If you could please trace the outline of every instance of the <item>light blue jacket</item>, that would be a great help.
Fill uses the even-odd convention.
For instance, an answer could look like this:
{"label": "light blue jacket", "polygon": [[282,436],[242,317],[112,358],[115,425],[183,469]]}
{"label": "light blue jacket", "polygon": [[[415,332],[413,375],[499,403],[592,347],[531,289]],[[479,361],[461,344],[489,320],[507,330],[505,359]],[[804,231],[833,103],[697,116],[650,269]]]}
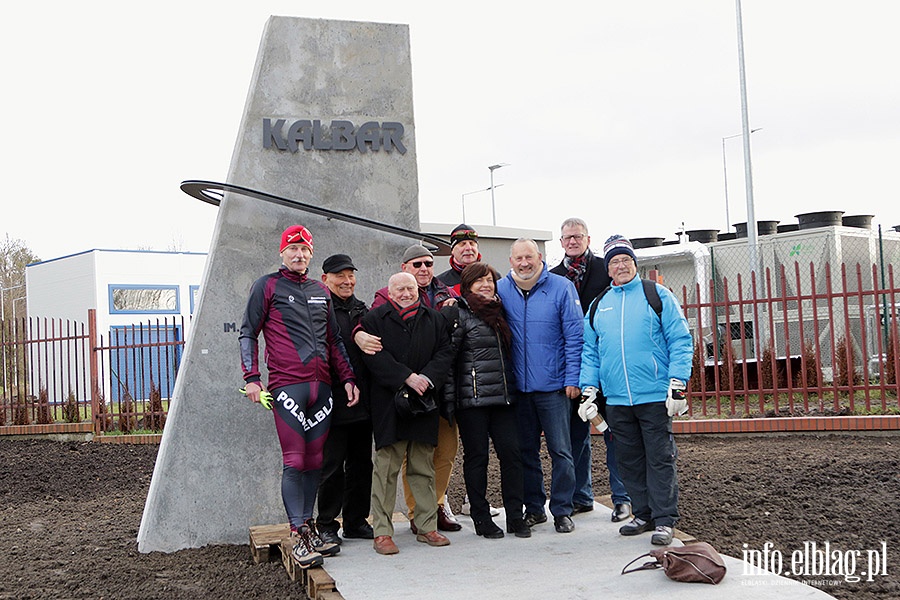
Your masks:
{"label": "light blue jacket", "polygon": [[670,378],[675,378],[687,382],[692,371],[693,341],[687,323],[680,306],[672,293],[660,284],[656,285],[663,307],[661,319],[649,304],[645,296],[640,278],[636,276],[632,281],[622,286],[612,286],[600,301],[591,327],[589,311],[584,318],[580,387],[593,386],[601,388],[609,405],[632,405],[665,401]]}
{"label": "light blue jacket", "polygon": [[562,389],[568,386],[578,387],[583,337],[582,310],[574,284],[566,278],[549,272],[545,263],[538,280],[526,298],[509,273],[497,283],[497,292],[504,306],[506,318],[512,332],[511,356],[515,378],[516,389],[521,392],[548,392]]}

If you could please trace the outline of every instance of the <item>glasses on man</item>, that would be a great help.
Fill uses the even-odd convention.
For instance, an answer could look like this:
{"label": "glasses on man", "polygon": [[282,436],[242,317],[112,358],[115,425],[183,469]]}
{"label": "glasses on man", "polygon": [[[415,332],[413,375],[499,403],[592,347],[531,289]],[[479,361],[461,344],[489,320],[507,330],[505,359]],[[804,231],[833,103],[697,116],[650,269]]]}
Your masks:
{"label": "glasses on man", "polygon": [[422,267],[423,265],[427,267],[433,267],[434,263],[433,261],[429,260],[426,260],[422,261],[415,261],[411,263],[414,268],[418,269]]}
{"label": "glasses on man", "polygon": [[560,238],[563,242],[567,243],[570,241],[574,240],[578,242],[582,241],[586,236],[585,234],[573,234],[571,235],[565,235]]}
{"label": "glasses on man", "polygon": [[625,256],[619,258],[615,258],[609,261],[609,267],[616,268],[622,266],[629,265],[632,261],[631,257]]}

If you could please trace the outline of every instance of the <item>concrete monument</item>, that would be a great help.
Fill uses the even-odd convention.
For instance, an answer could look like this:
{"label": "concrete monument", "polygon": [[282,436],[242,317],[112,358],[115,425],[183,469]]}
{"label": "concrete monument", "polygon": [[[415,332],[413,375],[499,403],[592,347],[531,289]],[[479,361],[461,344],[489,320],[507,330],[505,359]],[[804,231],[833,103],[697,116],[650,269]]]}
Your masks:
{"label": "concrete monument", "polygon": [[[237,393],[242,381],[238,348],[238,331],[250,285],[256,278],[279,268],[279,235],[288,226],[300,222],[313,232],[316,248],[310,272],[318,279],[323,259],[336,252],[348,253],[359,268],[357,295],[368,300],[399,267],[399,256],[413,240],[314,215],[237,194],[225,193],[220,205],[191,336],[185,349],[138,536],[139,552],[170,551],[219,543],[246,543],[250,526],[286,522],[280,494],[281,456],[271,413]],[[408,26],[402,25],[270,17],[264,31],[227,183],[234,184],[418,231],[418,190]]]}

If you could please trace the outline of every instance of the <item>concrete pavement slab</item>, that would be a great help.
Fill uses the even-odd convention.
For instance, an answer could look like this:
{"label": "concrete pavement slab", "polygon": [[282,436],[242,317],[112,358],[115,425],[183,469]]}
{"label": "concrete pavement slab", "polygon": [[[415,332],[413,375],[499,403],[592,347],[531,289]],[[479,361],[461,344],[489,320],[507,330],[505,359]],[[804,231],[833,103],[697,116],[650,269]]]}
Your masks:
{"label": "concrete pavement slab", "polygon": [[[433,598],[475,600],[485,598],[514,598],[523,600],[578,599],[613,597],[622,600],[656,597],[672,600],[800,598],[825,599],[833,597],[823,591],[790,579],[765,572],[758,574],[741,559],[724,556],[728,573],[719,585],[678,583],[668,579],[662,570],[643,571],[621,575],[622,568],[631,560],[651,550],[650,533],[632,537],[621,536],[618,531],[620,524],[611,522],[609,508],[597,503],[594,511],[574,516],[576,531],[566,534],[556,533],[551,520],[535,527],[531,538],[521,539],[509,534],[498,540],[488,540],[476,535],[470,517],[457,515],[464,528],[459,532],[445,534],[451,541],[451,546],[435,548],[417,542],[406,521],[396,522],[394,540],[400,550],[398,555],[382,556],[374,552],[371,540],[345,540],[340,555],[326,560],[325,569],[334,579],[338,590],[346,600],[393,600]],[[505,529],[505,519],[502,513],[494,522]],[[676,539],[673,546],[682,544]]]}

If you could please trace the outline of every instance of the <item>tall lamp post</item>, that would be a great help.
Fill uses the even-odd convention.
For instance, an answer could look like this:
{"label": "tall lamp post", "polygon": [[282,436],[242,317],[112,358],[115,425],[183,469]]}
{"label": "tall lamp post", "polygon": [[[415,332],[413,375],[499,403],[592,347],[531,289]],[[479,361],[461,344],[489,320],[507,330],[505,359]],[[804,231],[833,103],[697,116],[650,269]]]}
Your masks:
{"label": "tall lamp post", "polygon": [[490,171],[490,176],[491,184],[489,189],[491,190],[492,218],[492,225],[496,226],[496,216],[494,196],[494,180],[493,178],[495,170],[510,165],[506,163],[499,163],[488,167]]}
{"label": "tall lamp post", "polygon": [[[723,168],[725,200],[726,216],[727,227],[726,232],[730,232],[731,225],[728,193],[726,147],[725,141],[733,138],[742,136],[744,134],[742,133],[722,137],[722,144]],[[750,131],[751,134],[762,129],[763,128],[757,128]]]}
{"label": "tall lamp post", "polygon": [[753,192],[750,147],[750,136],[744,55],[742,17],[741,0],[736,0],[736,14],[740,88],[744,161],[748,232],[748,246],[750,261],[750,271],[752,276],[758,268],[757,247],[757,232]]}
{"label": "tall lamp post", "polygon": [[[478,190],[462,194],[462,222],[464,223],[466,222],[465,213],[465,197],[470,195],[487,191],[493,191],[493,184],[491,187]],[[496,187],[502,186],[504,184],[500,184]]]}

